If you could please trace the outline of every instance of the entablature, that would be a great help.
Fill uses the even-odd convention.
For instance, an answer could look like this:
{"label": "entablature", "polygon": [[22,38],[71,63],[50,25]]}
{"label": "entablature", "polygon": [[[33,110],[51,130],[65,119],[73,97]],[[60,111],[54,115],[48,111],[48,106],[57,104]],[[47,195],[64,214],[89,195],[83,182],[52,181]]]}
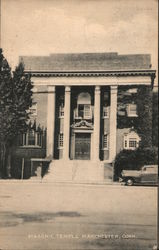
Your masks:
{"label": "entablature", "polygon": [[115,86],[122,85],[153,85],[153,80],[151,75],[150,74],[148,75],[137,75],[131,76],[133,75],[117,76],[97,76],[99,77],[92,76],[88,77],[84,76],[64,77],[47,76],[32,76],[32,80],[34,84],[34,86],[39,85],[48,86],[52,85],[57,86],[104,86],[117,85]]}
{"label": "entablature", "polygon": [[109,71],[59,71],[61,72],[55,71],[33,71],[29,70],[31,71],[25,71],[26,74],[31,74],[31,76],[40,77],[45,77],[43,76],[50,77],[92,77],[111,76],[151,76],[155,77],[155,76],[156,71],[154,70],[131,70]]}

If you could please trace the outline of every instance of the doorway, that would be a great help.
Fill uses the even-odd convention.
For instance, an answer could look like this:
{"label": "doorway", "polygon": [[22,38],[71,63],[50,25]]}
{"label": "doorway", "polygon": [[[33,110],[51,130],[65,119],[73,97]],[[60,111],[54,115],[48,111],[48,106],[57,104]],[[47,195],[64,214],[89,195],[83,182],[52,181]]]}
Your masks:
{"label": "doorway", "polygon": [[89,133],[76,133],[75,136],[75,159],[84,160],[90,160],[90,152],[91,138],[91,134]]}

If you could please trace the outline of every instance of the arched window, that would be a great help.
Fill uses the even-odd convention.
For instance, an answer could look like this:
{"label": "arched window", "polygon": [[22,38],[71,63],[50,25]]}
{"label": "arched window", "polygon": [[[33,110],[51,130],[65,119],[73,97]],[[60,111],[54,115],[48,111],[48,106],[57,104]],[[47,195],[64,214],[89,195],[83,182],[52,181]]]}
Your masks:
{"label": "arched window", "polygon": [[77,100],[77,111],[76,115],[77,117],[75,118],[82,119],[92,119],[91,103],[91,97],[89,93],[87,92],[83,92],[79,94]]}
{"label": "arched window", "polygon": [[83,104],[90,105],[91,105],[91,97],[89,93],[87,92],[83,92],[79,94],[77,99],[77,103],[78,105],[82,104],[85,105]]}

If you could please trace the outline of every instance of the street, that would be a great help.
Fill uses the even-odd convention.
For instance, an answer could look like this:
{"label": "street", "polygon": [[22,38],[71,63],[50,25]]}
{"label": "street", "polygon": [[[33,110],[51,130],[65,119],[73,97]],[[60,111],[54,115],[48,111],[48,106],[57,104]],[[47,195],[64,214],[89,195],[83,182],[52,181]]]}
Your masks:
{"label": "street", "polygon": [[0,188],[1,192],[0,215],[0,250],[8,249],[13,250],[60,250],[82,249],[89,250],[97,249],[112,250],[144,250],[153,249],[153,246],[157,244],[157,187],[129,187],[117,185],[99,185],[61,184],[28,182],[22,181],[10,182],[0,181]]}

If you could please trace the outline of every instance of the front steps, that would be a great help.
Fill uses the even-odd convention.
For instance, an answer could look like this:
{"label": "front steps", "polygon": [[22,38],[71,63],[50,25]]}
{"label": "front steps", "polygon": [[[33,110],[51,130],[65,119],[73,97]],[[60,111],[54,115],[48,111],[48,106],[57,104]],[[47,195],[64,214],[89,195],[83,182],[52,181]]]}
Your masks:
{"label": "front steps", "polygon": [[[62,160],[54,160],[50,163],[49,167],[48,172],[43,178],[43,182],[63,182],[84,183],[105,183],[106,179],[104,179],[105,174],[104,171],[105,166],[104,166],[103,162],[98,161],[98,162],[91,161],[85,160],[70,160],[66,161]],[[107,178],[107,179],[108,182],[109,182],[113,181]]]}

